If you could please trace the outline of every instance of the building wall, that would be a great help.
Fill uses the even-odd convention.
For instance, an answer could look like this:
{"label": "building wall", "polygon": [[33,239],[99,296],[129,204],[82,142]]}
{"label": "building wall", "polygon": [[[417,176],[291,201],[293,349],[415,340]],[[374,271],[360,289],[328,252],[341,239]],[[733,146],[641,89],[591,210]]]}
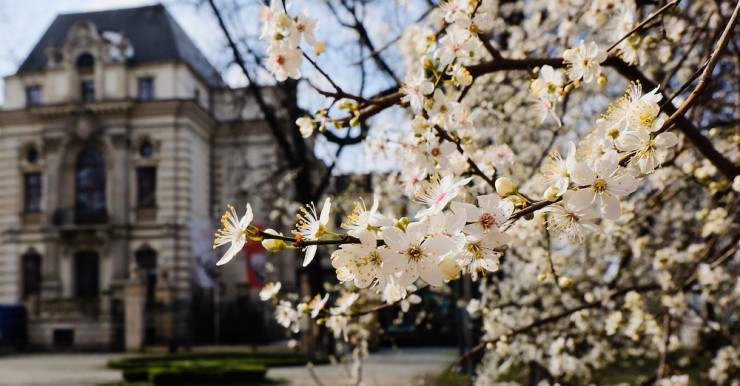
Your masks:
{"label": "building wall", "polygon": [[[156,301],[166,306],[155,315],[165,315],[170,325],[160,329],[167,339],[186,340],[192,329],[191,301],[197,285],[195,250],[212,241],[213,228],[205,238],[193,231],[215,223],[230,202],[242,215],[246,202],[250,202],[262,226],[285,229],[269,217],[273,200],[286,192],[273,190],[278,151],[253,99],[245,90],[211,89],[186,62],[172,60],[132,65],[106,57],[103,44],[90,23],[77,23],[69,29],[62,48],[63,60],[49,65],[45,71],[5,77],[5,105],[0,108],[0,281],[0,303],[26,305],[29,316],[29,342],[32,347],[50,348],[74,334],[74,349],[108,349],[121,347],[124,333],[124,286],[128,283],[149,280],[137,261],[138,253],[156,253]],[[75,217],[75,168],[79,153],[90,146],[101,150],[105,160],[105,190],[107,219],[94,224],[81,224]],[[89,299],[77,298],[76,254],[90,250],[98,253],[98,295]],[[248,289],[243,258],[220,270],[224,301],[235,302],[246,295],[256,300],[257,289]],[[137,200],[137,168],[156,167],[156,207],[139,207]],[[32,253],[41,256],[40,292],[24,298],[23,256]],[[24,209],[24,173],[41,173],[40,212],[27,214]],[[275,269],[270,280],[280,280],[290,288],[299,261],[289,253],[269,257]],[[139,79],[153,78],[154,99],[139,100]],[[84,78],[95,82],[95,101],[82,102],[80,83]],[[93,69],[77,69],[73,60],[86,51],[95,57]],[[30,86],[41,86],[41,103],[28,105],[27,92]],[[266,101],[278,105],[274,89],[265,89]],[[152,156],[143,156],[140,151],[144,143],[153,146]],[[27,160],[31,148],[39,154],[35,163]]]}

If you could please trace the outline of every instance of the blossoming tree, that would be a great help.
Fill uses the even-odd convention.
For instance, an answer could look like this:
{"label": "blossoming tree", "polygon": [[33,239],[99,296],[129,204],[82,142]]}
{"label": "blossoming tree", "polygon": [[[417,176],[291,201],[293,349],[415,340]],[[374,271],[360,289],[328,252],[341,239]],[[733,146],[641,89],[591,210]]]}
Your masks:
{"label": "blossoming tree", "polygon": [[[243,217],[234,207],[225,213],[214,247],[225,246],[219,265],[228,263],[246,243],[261,242],[270,252],[303,251],[305,267],[327,257],[335,269],[340,294],[316,293],[312,300],[294,302],[280,297],[280,283],[269,284],[260,295],[265,300],[275,299],[277,322],[298,333],[301,318],[311,318],[361,349],[365,345],[361,317],[388,305],[418,303],[416,291],[458,280],[475,280],[482,296],[468,303],[469,316],[482,319],[482,339],[460,358],[461,362],[483,354],[476,371],[476,384],[491,384],[526,368],[534,382],[570,384],[609,383],[609,369],[624,368],[639,362],[652,368],[627,381],[665,385],[728,384],[740,378],[739,278],[740,266],[737,194],[740,189],[740,38],[737,23],[740,5],[735,1],[542,0],[454,0],[376,5],[359,1],[342,0],[313,4],[275,2],[260,6],[260,38],[266,45],[263,68],[277,80],[304,80],[320,105],[295,121],[300,136],[345,145],[363,142],[369,155],[393,153],[397,168],[386,184],[377,187],[370,209],[361,200],[341,226],[333,228],[329,217],[335,203],[327,196],[320,207],[306,201],[293,232],[257,229],[249,204]],[[356,59],[344,65],[362,69],[361,86],[348,83],[346,70],[328,48],[341,48],[347,38],[359,41]],[[408,213],[392,213],[386,204],[403,195],[413,204]],[[391,87],[377,92],[363,87],[375,77]],[[228,37],[229,31],[214,1],[209,1]],[[247,69],[231,36],[229,43],[246,74]],[[320,23],[334,25],[325,33]],[[319,9],[326,18],[312,18]]]}

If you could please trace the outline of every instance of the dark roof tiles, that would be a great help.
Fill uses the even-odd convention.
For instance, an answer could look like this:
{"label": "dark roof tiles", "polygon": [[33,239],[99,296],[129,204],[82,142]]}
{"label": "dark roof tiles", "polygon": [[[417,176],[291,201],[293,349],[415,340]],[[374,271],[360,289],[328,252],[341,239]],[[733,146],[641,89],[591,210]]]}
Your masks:
{"label": "dark roof tiles", "polygon": [[51,44],[60,49],[69,28],[78,21],[87,20],[96,25],[99,32],[110,31],[122,32],[130,41],[135,53],[127,62],[133,64],[161,61],[180,60],[189,64],[200,77],[212,87],[227,87],[218,72],[209,62],[171,15],[167,11],[162,4],[150,6],[84,13],[63,14],[58,15],[17,71],[18,74],[45,70],[47,61],[46,50]]}

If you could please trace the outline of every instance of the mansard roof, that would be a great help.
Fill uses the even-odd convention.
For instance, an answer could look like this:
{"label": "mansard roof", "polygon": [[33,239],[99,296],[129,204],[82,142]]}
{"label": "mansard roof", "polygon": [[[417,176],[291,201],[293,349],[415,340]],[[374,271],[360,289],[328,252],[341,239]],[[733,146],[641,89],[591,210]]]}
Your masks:
{"label": "mansard roof", "polygon": [[142,63],[173,60],[186,62],[210,87],[226,87],[225,83],[218,72],[209,62],[163,5],[158,5],[84,13],[61,14],[57,16],[45,33],[19,68],[16,74],[43,71],[47,68],[47,48],[51,46],[60,49],[70,27],[80,21],[91,21],[97,28],[99,33],[106,31],[113,31],[121,33],[131,42],[135,53],[126,62],[133,65]]}

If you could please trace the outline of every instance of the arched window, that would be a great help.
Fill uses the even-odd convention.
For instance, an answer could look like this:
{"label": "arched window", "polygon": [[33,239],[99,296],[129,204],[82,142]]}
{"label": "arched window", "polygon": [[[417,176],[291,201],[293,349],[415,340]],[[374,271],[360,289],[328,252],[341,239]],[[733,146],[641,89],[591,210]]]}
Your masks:
{"label": "arched window", "polygon": [[107,221],[106,200],[106,182],[105,159],[101,151],[95,148],[85,148],[78,156],[75,167],[75,221],[79,224],[88,224],[103,223]]}
{"label": "arched window", "polygon": [[79,71],[91,71],[94,66],[94,57],[89,53],[84,53],[79,55],[76,62],[76,66]]}

